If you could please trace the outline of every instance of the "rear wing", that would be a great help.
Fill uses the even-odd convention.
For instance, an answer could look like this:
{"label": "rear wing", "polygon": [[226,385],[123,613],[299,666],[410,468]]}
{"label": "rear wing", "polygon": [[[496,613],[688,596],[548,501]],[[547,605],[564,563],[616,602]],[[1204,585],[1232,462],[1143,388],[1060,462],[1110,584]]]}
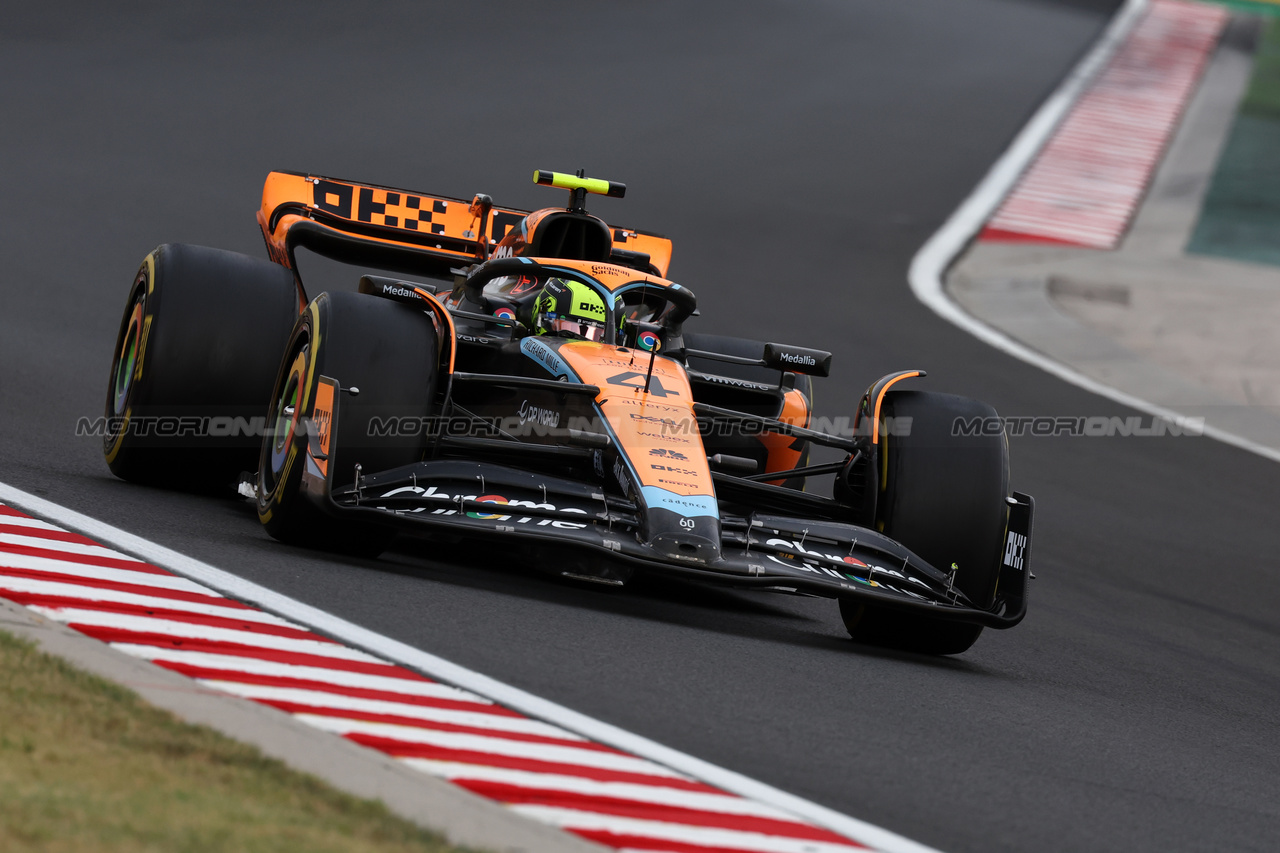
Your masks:
{"label": "rear wing", "polygon": [[[530,211],[476,205],[470,201],[294,172],[272,171],[265,182],[261,207],[257,215],[271,260],[295,271],[294,249],[301,246],[339,261],[410,274],[451,280],[451,269],[481,262],[510,229],[518,227]],[[665,278],[673,247],[669,238],[629,229],[612,228],[613,250],[620,259],[643,253]]]}

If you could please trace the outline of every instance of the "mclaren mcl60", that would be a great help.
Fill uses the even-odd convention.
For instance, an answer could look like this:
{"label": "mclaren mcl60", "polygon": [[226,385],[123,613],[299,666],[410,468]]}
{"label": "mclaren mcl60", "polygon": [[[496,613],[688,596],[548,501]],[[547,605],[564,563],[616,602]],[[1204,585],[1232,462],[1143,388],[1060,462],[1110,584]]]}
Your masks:
{"label": "mclaren mcl60", "polygon": [[[186,244],[163,244],[145,258],[131,288],[112,363],[107,399],[106,461],[125,480],[182,487],[236,488],[253,497],[266,532],[285,543],[375,555],[394,537],[521,543],[565,576],[622,586],[636,573],[669,573],[712,583],[837,599],[848,632],[859,641],[936,654],[965,652],[985,627],[1010,628],[1025,616],[1034,502],[1010,488],[1007,444],[990,405],[917,388],[923,370],[895,372],[848,396],[843,429],[814,429],[811,383],[829,373],[832,354],[804,346],[696,333],[697,299],[668,275],[673,243],[657,234],[609,225],[586,210],[587,193],[623,196],[623,184],[539,170],[534,181],[569,190],[567,207],[527,211],[496,207],[487,195],[463,200],[300,173],[270,173],[258,217],[270,260]],[[366,270],[354,291],[307,294],[294,256],[299,247]],[[821,446],[835,461],[811,464],[813,446]]]}

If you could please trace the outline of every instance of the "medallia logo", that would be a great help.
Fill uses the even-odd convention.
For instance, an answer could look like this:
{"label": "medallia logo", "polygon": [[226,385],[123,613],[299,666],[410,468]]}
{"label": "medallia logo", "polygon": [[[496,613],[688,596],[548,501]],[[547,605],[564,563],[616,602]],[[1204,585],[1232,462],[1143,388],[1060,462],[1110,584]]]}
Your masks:
{"label": "medallia logo", "polygon": [[382,294],[405,298],[409,298],[417,296],[416,291],[401,285],[384,283],[382,287]]}

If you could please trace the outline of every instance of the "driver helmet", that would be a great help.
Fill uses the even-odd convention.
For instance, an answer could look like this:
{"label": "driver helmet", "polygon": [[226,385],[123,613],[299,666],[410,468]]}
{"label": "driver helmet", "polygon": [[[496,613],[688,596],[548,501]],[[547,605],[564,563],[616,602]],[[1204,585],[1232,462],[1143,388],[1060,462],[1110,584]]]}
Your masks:
{"label": "driver helmet", "polygon": [[535,303],[533,320],[537,333],[584,339],[598,342],[603,340],[608,317],[608,313],[604,299],[591,287],[583,283],[561,278],[550,278],[545,283]]}

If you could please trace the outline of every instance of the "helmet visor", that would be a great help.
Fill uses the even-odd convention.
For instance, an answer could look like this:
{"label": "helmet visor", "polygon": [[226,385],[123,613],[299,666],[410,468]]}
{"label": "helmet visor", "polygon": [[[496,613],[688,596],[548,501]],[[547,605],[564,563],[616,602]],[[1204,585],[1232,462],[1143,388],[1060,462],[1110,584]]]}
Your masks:
{"label": "helmet visor", "polygon": [[604,337],[604,324],[581,318],[557,318],[548,320],[547,324],[551,332],[560,335],[567,335],[597,342],[602,341]]}

